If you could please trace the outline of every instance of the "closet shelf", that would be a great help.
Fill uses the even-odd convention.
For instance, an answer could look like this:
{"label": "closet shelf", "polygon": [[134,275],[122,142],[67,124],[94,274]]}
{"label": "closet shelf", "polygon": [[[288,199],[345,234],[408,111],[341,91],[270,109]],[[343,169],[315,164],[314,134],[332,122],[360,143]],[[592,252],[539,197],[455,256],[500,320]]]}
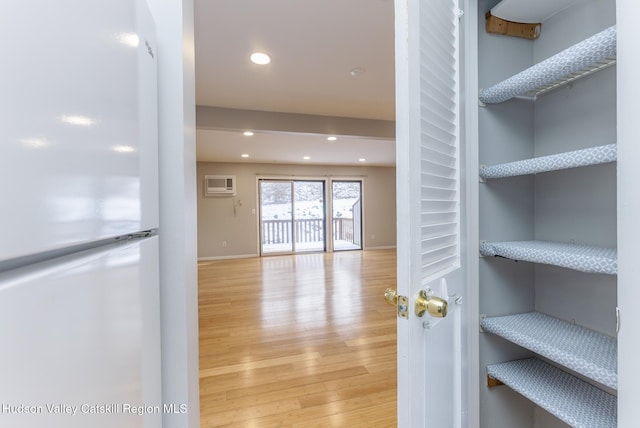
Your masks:
{"label": "closet shelf", "polygon": [[518,345],[534,352],[576,372],[613,389],[617,389],[617,344],[616,339],[571,323],[537,312],[512,315],[496,317],[489,317],[482,320],[481,325],[484,330],[502,337]]}
{"label": "closet shelf", "polygon": [[573,427],[584,428],[601,428],[617,426],[617,401],[616,397],[555,367],[536,358],[530,358],[491,365],[487,366],[487,373],[490,378],[498,380]]}
{"label": "closet shelf", "polygon": [[547,241],[506,241],[504,242],[483,242],[480,246],[480,253],[484,256],[497,256],[511,259],[558,266],[590,273],[600,273],[617,275],[617,254],[616,249]]}
{"label": "closet shelf", "polygon": [[617,148],[616,144],[609,144],[590,148],[541,157],[495,165],[487,166],[484,165],[480,167],[480,177],[483,179],[491,179],[541,173],[546,172],[587,166],[613,162],[617,160]]}
{"label": "closet shelf", "polygon": [[491,9],[491,14],[506,20],[515,22],[534,23],[544,22],[557,13],[572,5],[577,0],[538,0],[534,2],[527,0],[503,0]]}
{"label": "closet shelf", "polygon": [[500,103],[520,95],[538,95],[607,67],[614,64],[616,60],[616,27],[612,26],[605,30],[592,36],[529,68],[487,89],[481,91],[479,98],[481,102],[488,104]]}

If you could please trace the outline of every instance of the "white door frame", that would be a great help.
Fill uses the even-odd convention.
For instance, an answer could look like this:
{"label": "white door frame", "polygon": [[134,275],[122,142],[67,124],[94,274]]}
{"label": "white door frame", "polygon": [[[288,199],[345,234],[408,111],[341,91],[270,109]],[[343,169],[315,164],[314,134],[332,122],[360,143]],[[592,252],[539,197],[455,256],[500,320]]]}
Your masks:
{"label": "white door frame", "polygon": [[477,101],[479,96],[478,69],[478,5],[476,0],[461,0],[460,5],[464,13],[461,23],[462,29],[460,61],[461,59],[461,89],[460,100],[462,105],[463,117],[461,121],[461,153],[462,183],[465,188],[465,203],[461,214],[463,233],[462,248],[463,262],[466,267],[466,283],[464,313],[463,319],[468,323],[462,329],[468,334],[464,337],[463,362],[466,362],[463,373],[466,377],[464,385],[467,393],[463,396],[462,411],[462,427],[479,428],[479,398],[480,378],[479,355],[479,247],[480,243],[479,229],[479,105]]}
{"label": "white door frame", "polygon": [[616,7],[617,33],[617,53],[618,61],[616,66],[617,80],[617,136],[618,152],[617,207],[618,279],[617,304],[620,311],[618,341],[618,427],[629,428],[637,426],[637,393],[640,380],[640,367],[637,363],[637,356],[640,351],[640,343],[637,339],[637,327],[640,323],[640,312],[635,308],[638,298],[638,278],[640,274],[640,265],[637,260],[640,237],[640,224],[637,219],[640,212],[640,200],[638,196],[637,185],[640,181],[640,170],[637,165],[640,158],[640,147],[637,143],[637,138],[640,132],[640,124],[637,119],[637,103],[640,96],[640,83],[637,78],[637,71],[640,66],[640,54],[637,47],[637,19],[640,15],[640,3],[633,1],[618,0]]}

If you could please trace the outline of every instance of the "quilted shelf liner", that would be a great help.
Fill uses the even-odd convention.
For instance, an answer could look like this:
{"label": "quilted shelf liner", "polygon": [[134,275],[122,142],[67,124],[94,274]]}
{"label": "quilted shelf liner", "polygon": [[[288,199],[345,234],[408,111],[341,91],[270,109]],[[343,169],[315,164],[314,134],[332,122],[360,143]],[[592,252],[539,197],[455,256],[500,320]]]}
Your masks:
{"label": "quilted shelf liner", "polygon": [[577,325],[537,312],[527,313],[497,317],[489,317],[482,320],[481,325],[485,331],[498,335],[514,343],[532,351],[576,372],[613,389],[617,389],[617,343],[615,339]]}
{"label": "quilted shelf liner", "polygon": [[489,377],[498,380],[573,427],[582,428],[601,428],[617,426],[617,401],[616,397],[581,380],[559,369],[536,358],[530,358],[491,365],[487,366],[487,373]]}
{"label": "quilted shelf liner", "polygon": [[600,273],[617,275],[617,252],[615,248],[608,248],[547,241],[506,241],[504,242],[483,242],[480,246],[480,253],[485,256],[498,256],[511,259],[558,266],[589,273]]}
{"label": "quilted shelf liner", "polygon": [[616,53],[616,27],[613,26],[588,38],[525,70],[489,88],[482,90],[479,97],[481,102],[488,104],[504,102],[516,96],[534,93],[539,94],[599,70],[615,63]]}
{"label": "quilted shelf liner", "polygon": [[500,178],[539,173],[613,162],[617,160],[617,150],[616,143],[579,150],[519,161],[489,166],[480,166],[480,178],[487,179]]}

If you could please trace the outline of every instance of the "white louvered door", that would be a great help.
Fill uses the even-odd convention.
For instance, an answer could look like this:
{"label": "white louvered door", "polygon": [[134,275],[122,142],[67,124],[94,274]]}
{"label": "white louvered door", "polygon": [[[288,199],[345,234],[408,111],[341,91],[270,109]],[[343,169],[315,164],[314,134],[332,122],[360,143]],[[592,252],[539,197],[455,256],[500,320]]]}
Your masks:
{"label": "white louvered door", "polygon": [[[396,2],[396,80],[398,267],[398,294],[409,298],[409,318],[398,318],[398,426],[404,428],[431,427],[461,427],[463,415],[461,337],[464,272],[461,254],[461,211],[459,81],[459,0],[409,0]],[[448,301],[448,314],[445,318],[432,317],[427,313],[420,317],[414,311],[415,303],[421,290]]]}

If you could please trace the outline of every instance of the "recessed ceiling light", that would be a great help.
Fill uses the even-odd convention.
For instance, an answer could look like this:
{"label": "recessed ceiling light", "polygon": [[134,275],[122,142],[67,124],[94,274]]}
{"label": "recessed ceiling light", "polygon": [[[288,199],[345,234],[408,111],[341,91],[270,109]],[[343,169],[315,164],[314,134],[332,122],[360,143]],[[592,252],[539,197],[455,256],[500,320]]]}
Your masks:
{"label": "recessed ceiling light", "polygon": [[336,141],[337,139],[338,138],[334,136],[330,136],[326,139],[329,141]]}
{"label": "recessed ceiling light", "polygon": [[366,160],[366,158],[361,158],[360,157],[359,162],[365,162]]}
{"label": "recessed ceiling light", "polygon": [[249,154],[242,154],[241,157],[244,158],[248,158],[249,156]]}
{"label": "recessed ceiling light", "polygon": [[248,136],[253,136],[254,134],[253,132],[249,131],[245,131],[243,134],[243,135]]}
{"label": "recessed ceiling light", "polygon": [[265,65],[270,63],[271,59],[269,55],[265,53],[261,52],[255,52],[251,54],[250,59],[253,63],[260,65]]}
{"label": "recessed ceiling light", "polygon": [[306,160],[310,160],[310,156],[304,156],[303,159]]}

